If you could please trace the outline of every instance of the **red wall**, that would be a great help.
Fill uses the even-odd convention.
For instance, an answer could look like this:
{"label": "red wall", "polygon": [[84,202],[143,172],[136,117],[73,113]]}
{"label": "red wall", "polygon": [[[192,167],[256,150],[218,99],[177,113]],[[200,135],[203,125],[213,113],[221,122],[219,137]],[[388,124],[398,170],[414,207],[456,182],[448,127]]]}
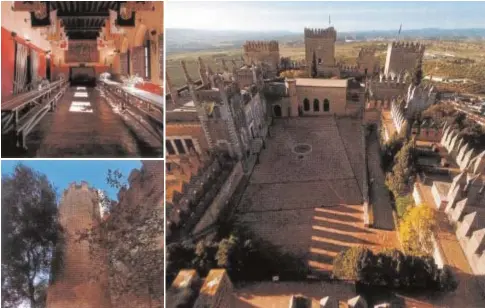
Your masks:
{"label": "red wall", "polygon": [[24,39],[17,36],[13,38],[10,31],[2,27],[1,30],[1,68],[2,72],[1,74],[2,78],[1,85],[1,95],[2,101],[6,98],[12,96],[14,76],[15,64],[15,41],[26,45],[30,48],[38,51],[39,59],[39,67],[38,72],[40,77],[45,77],[46,73],[46,64],[45,51],[44,51],[33,45],[24,40]]}
{"label": "red wall", "polygon": [[45,53],[42,52],[38,54],[39,60],[38,75],[43,78],[47,77],[46,76],[46,57]]}
{"label": "red wall", "polygon": [[142,84],[137,84],[136,87],[137,88],[153,93],[159,95],[163,95],[162,87],[159,85],[151,83],[146,83]]}
{"label": "red wall", "polygon": [[12,95],[13,87],[14,74],[15,56],[15,46],[14,41],[9,31],[2,27],[1,30],[1,78],[2,76],[1,85],[1,94],[2,102],[6,98]]}

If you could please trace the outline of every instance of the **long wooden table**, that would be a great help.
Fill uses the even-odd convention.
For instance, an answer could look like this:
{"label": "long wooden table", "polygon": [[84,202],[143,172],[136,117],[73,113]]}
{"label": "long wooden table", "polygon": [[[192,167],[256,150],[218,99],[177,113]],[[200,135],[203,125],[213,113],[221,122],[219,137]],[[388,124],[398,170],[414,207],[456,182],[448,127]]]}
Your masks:
{"label": "long wooden table", "polygon": [[60,79],[39,90],[34,90],[14,96],[6,101],[1,103],[1,123],[2,135],[12,134],[17,140],[17,147],[26,148],[26,144],[25,139],[30,132],[48,112],[54,110],[58,102],[64,93],[67,87],[67,80]]}
{"label": "long wooden table", "polygon": [[154,94],[134,87],[130,87],[118,82],[107,79],[101,79],[100,81],[102,86],[107,90],[116,96],[119,100],[118,102],[123,109],[129,108],[148,119],[154,129],[163,140],[163,116],[164,100],[163,96]]}

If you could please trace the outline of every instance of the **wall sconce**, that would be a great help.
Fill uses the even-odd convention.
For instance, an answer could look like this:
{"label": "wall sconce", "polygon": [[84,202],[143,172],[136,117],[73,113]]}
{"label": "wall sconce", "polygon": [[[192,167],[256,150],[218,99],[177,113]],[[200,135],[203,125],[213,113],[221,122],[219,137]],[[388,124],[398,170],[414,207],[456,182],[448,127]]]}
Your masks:
{"label": "wall sconce", "polygon": [[14,39],[17,35],[17,33],[12,31],[11,34],[11,35]]}

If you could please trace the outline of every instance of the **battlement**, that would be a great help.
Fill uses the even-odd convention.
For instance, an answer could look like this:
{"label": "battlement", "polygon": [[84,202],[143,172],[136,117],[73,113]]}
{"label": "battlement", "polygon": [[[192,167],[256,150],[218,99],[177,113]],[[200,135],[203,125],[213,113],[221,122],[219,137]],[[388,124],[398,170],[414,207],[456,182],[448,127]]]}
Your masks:
{"label": "battlement", "polygon": [[279,42],[275,40],[270,40],[272,41],[246,41],[243,47],[244,52],[259,52],[264,51],[275,52],[279,52]]}
{"label": "battlement", "polygon": [[304,34],[305,38],[320,38],[331,39],[336,40],[337,33],[335,29],[332,27],[330,27],[325,29],[319,28],[314,28],[316,29],[310,28],[305,28],[304,30]]}
{"label": "battlement", "polygon": [[76,182],[72,182],[67,189],[64,190],[63,195],[64,197],[69,191],[78,190],[82,190],[97,194],[97,190],[89,186],[89,185],[90,184],[85,181],[81,181],[80,185]]}
{"label": "battlement", "polygon": [[390,43],[391,48],[394,50],[399,50],[405,52],[419,53],[424,54],[425,49],[425,45],[417,42],[403,42],[397,41],[399,42],[394,42]]}
{"label": "battlement", "polygon": [[371,83],[371,85],[379,87],[392,87],[396,88],[397,87],[404,88],[406,87],[406,83],[403,81],[399,81],[396,79],[384,79],[382,80],[373,80],[369,83]]}
{"label": "battlement", "polygon": [[338,64],[340,70],[346,72],[355,72],[359,71],[359,69],[357,65],[352,65]]}

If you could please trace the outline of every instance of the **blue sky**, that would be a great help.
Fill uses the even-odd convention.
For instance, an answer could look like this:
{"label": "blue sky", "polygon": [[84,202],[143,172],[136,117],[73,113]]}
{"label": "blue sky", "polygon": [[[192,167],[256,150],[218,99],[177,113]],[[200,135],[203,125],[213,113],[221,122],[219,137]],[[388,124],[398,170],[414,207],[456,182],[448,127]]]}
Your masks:
{"label": "blue sky", "polygon": [[116,199],[117,190],[110,187],[106,182],[106,177],[109,169],[113,170],[118,169],[123,173],[125,181],[132,169],[141,167],[141,161],[129,160],[101,160],[97,161],[89,160],[14,160],[2,160],[1,165],[1,171],[2,175],[12,173],[16,164],[20,162],[41,173],[45,174],[57,189],[58,194],[61,194],[68,185],[73,182],[78,182],[85,181],[95,188],[105,190],[111,199]]}
{"label": "blue sky", "polygon": [[165,1],[165,27],[170,28],[185,28],[211,30],[235,30],[264,31],[285,30],[295,32],[302,32],[304,27],[327,27],[330,13],[332,25],[339,31],[380,30],[388,30],[399,29],[399,25],[403,23],[403,29],[439,28],[446,29],[477,28],[485,28],[485,2],[382,2],[348,2],[344,1],[332,2],[241,2],[237,1],[225,2],[194,1]]}

